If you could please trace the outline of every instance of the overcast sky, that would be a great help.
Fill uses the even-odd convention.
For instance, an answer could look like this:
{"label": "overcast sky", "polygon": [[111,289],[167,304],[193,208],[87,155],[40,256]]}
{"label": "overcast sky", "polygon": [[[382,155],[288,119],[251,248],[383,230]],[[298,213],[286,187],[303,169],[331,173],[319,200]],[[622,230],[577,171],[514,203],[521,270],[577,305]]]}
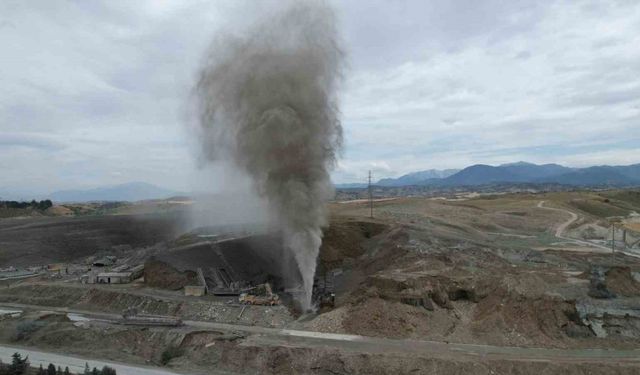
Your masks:
{"label": "overcast sky", "polygon": [[[333,175],[335,183],[363,181],[369,168],[379,178],[425,169],[459,168],[477,163],[498,164],[522,160],[540,163],[554,162],[572,166],[640,163],[640,1],[563,2],[541,1],[335,1],[349,63],[341,99],[346,148]],[[284,2],[280,1],[44,1],[2,0],[0,8],[0,191],[46,192],[61,189],[102,186],[142,180],[175,190],[188,190],[195,173],[194,146],[184,130],[190,90],[203,53],[214,34],[241,30]]]}

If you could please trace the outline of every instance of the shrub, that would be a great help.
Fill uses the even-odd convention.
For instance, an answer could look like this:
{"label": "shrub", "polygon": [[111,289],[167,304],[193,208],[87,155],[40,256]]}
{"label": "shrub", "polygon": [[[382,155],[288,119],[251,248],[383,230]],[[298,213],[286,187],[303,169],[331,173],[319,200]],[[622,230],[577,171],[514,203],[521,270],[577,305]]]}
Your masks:
{"label": "shrub", "polygon": [[172,345],[173,346],[170,346],[162,352],[160,361],[163,366],[168,364],[172,359],[179,357],[183,355],[183,350],[180,348],[176,346]]}
{"label": "shrub", "polygon": [[44,324],[43,322],[31,321],[26,321],[19,323],[16,327],[16,331],[12,337],[13,341],[20,341],[29,338],[30,335],[40,329]]}

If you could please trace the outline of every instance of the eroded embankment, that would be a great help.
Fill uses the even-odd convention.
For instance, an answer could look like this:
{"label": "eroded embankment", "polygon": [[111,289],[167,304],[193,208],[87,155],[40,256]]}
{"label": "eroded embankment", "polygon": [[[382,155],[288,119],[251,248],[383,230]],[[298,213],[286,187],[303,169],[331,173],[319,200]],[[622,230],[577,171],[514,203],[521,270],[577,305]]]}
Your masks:
{"label": "eroded embankment", "polygon": [[57,307],[67,307],[80,310],[121,314],[125,309],[134,307],[141,313],[177,316],[183,319],[200,320],[240,324],[248,324],[269,327],[283,327],[293,319],[286,307],[282,306],[256,306],[246,307],[239,318],[243,307],[219,302],[199,300],[188,301],[148,296],[117,291],[111,291],[98,288],[90,288],[55,285],[23,285],[0,290],[0,302]]}
{"label": "eroded embankment", "polygon": [[[20,319],[5,320],[0,327],[0,341],[57,352],[62,346],[67,354],[158,366],[164,365],[181,372],[206,373],[211,369],[238,374],[328,374],[494,374],[498,373],[521,374],[541,373],[546,374],[636,374],[638,370],[637,364],[626,361],[601,363],[594,361],[576,361],[560,358],[552,361],[510,360],[499,357],[473,357],[449,351],[440,351],[425,353],[371,352],[323,346],[299,346],[294,343],[281,344],[266,342],[262,339],[232,332],[200,331],[190,331],[186,329],[165,329],[115,326],[88,322],[72,323],[62,314],[52,314],[32,313]],[[19,327],[28,321],[34,328],[27,331]],[[23,332],[23,336],[16,338],[15,332]]]}

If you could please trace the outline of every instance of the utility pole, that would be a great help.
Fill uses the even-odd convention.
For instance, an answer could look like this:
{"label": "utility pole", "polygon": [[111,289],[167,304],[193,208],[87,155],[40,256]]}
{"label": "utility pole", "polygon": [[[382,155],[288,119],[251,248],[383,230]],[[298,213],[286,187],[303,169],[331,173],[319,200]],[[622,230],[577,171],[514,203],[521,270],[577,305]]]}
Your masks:
{"label": "utility pole", "polygon": [[616,224],[612,223],[612,254],[616,253],[615,252],[615,225]]}
{"label": "utility pole", "polygon": [[368,177],[368,192],[370,211],[370,218],[373,218],[373,203],[372,194],[371,175],[371,170],[369,170]]}

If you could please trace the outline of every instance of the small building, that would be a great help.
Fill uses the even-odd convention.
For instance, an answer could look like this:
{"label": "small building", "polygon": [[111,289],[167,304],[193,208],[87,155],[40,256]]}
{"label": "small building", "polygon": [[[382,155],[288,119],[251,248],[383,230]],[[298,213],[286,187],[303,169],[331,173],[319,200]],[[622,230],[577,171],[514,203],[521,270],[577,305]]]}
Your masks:
{"label": "small building", "polygon": [[132,280],[131,276],[132,276],[131,272],[104,272],[102,273],[98,273],[96,279],[96,283],[101,284],[117,284],[130,283]]}
{"label": "small building", "polygon": [[138,265],[130,268],[126,268],[122,266],[114,268],[114,269],[108,272],[89,272],[81,277],[81,282],[89,284],[118,284],[129,283],[139,278],[143,275],[144,265]]}
{"label": "small building", "polygon": [[95,284],[97,281],[97,273],[95,272],[89,272],[89,273],[82,275],[80,279],[83,284]]}

